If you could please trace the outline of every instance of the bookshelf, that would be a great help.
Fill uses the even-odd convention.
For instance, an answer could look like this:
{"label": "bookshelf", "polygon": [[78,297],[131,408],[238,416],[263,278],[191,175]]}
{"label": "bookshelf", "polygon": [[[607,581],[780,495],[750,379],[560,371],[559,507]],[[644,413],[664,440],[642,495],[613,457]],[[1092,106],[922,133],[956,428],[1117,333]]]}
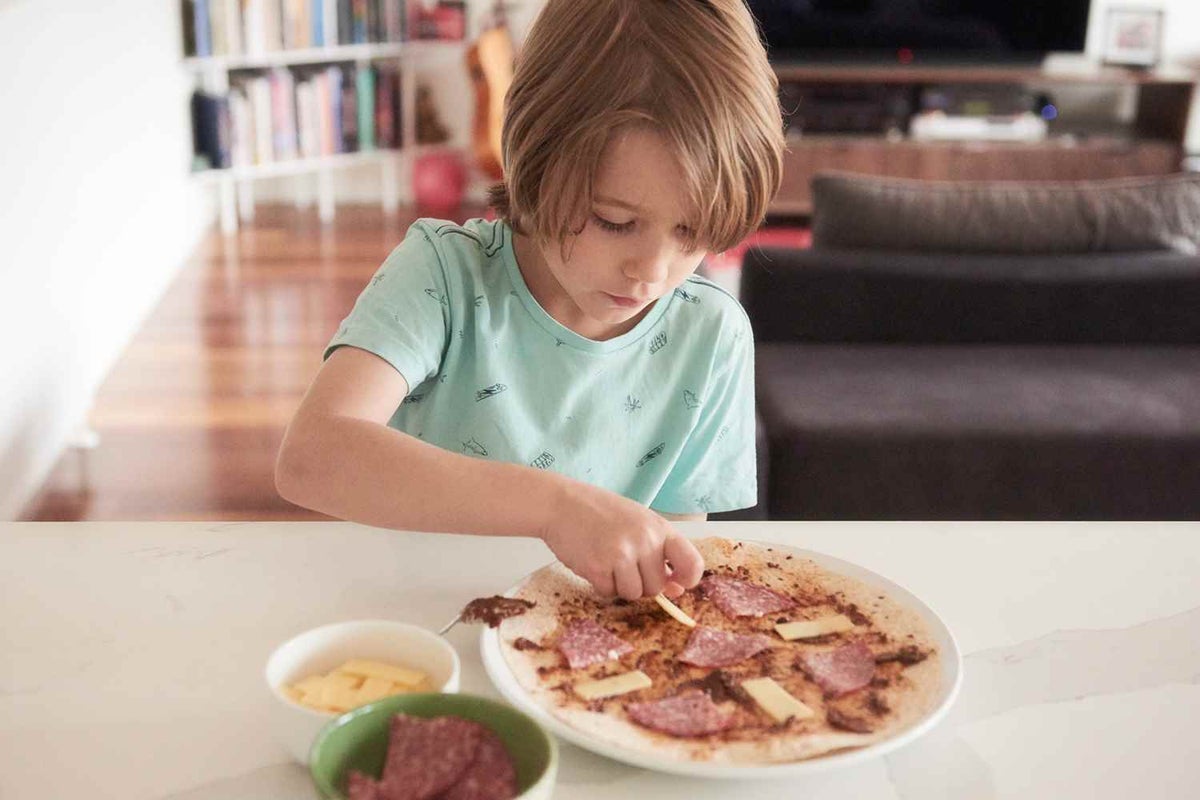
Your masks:
{"label": "bookshelf", "polygon": [[197,72],[213,69],[224,70],[250,69],[311,64],[335,61],[354,61],[391,58],[399,58],[409,49],[422,42],[399,42],[352,45],[334,45],[249,54],[230,54],[201,57],[192,56],[185,59],[185,66]]}
{"label": "bookshelf", "polygon": [[417,73],[461,62],[465,54],[465,10],[460,3],[439,3],[439,14],[460,7],[462,15],[450,18],[449,28],[432,28],[435,33],[449,32],[455,39],[410,39],[407,34],[419,27],[429,34],[429,22],[414,15],[430,13],[416,0],[410,9],[403,0],[182,0],[184,67],[193,77],[194,180],[217,189],[222,232],[233,235],[241,222],[254,219],[256,181],[291,176],[298,181],[314,181],[319,218],[325,223],[335,218],[334,174],[347,169],[377,170],[383,211],[394,212],[400,203],[401,187],[409,186],[414,159],[427,151],[453,148],[449,145],[418,145],[416,126]]}

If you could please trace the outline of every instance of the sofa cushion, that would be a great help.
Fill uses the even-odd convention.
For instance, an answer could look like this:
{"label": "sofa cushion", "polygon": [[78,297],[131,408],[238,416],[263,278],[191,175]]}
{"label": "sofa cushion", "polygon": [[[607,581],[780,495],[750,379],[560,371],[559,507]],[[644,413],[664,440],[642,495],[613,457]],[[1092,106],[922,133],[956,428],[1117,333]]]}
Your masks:
{"label": "sofa cushion", "polygon": [[951,255],[838,250],[766,248],[747,252],[741,279],[741,300],[751,318],[758,341],[965,343],[1200,343],[1200,258],[1169,252],[1052,256]]}
{"label": "sofa cushion", "polygon": [[769,505],[772,519],[1136,519],[1200,517],[1200,347],[914,346],[787,344],[759,344],[757,358],[758,404],[770,436]]}
{"label": "sofa cushion", "polygon": [[1200,174],[1074,182],[970,182],[917,180],[825,172],[813,178],[813,241],[815,247],[828,247],[975,253],[1068,253],[1161,250],[1196,253],[1200,238]]}

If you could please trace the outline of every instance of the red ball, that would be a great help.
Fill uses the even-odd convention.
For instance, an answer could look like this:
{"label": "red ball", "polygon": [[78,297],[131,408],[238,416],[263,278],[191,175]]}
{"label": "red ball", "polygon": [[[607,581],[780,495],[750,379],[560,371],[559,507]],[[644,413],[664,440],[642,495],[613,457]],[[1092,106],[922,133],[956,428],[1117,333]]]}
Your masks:
{"label": "red ball", "polygon": [[421,213],[439,216],[448,216],[461,206],[467,181],[467,171],[461,154],[451,151],[443,151],[424,154],[416,159],[413,169],[413,189],[415,201]]}

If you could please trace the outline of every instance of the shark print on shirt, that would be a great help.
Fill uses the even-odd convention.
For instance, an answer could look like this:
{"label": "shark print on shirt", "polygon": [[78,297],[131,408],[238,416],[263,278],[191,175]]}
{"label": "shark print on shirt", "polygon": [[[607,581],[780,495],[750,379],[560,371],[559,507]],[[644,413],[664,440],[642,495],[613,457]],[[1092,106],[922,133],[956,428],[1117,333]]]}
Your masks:
{"label": "shark print on shirt", "polygon": [[702,403],[693,390],[684,390],[684,402],[687,409],[692,410],[698,408]]}
{"label": "shark print on shirt", "polygon": [[507,385],[501,383],[497,383],[480,390],[476,394],[476,403],[481,401],[497,395],[508,389]]}
{"label": "shark print on shirt", "polygon": [[486,457],[488,453],[487,449],[473,437],[469,440],[462,443],[463,453]]}
{"label": "shark print on shirt", "polygon": [[665,449],[665,442],[661,442],[651,450],[648,452],[637,462],[636,466],[640,468],[663,453]]}
{"label": "shark print on shirt", "polygon": [[684,301],[693,304],[700,304],[700,298],[696,295],[692,294],[681,288],[676,288],[674,291],[674,295]]}

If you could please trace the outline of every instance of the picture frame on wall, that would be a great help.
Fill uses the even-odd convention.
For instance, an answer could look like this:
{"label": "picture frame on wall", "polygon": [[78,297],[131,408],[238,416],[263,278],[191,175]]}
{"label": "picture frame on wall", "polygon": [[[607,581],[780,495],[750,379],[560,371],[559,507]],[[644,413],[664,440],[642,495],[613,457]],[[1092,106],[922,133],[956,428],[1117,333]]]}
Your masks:
{"label": "picture frame on wall", "polygon": [[1145,69],[1157,66],[1161,60],[1165,13],[1162,9],[1150,7],[1109,7],[1105,25],[1103,59],[1105,64]]}

